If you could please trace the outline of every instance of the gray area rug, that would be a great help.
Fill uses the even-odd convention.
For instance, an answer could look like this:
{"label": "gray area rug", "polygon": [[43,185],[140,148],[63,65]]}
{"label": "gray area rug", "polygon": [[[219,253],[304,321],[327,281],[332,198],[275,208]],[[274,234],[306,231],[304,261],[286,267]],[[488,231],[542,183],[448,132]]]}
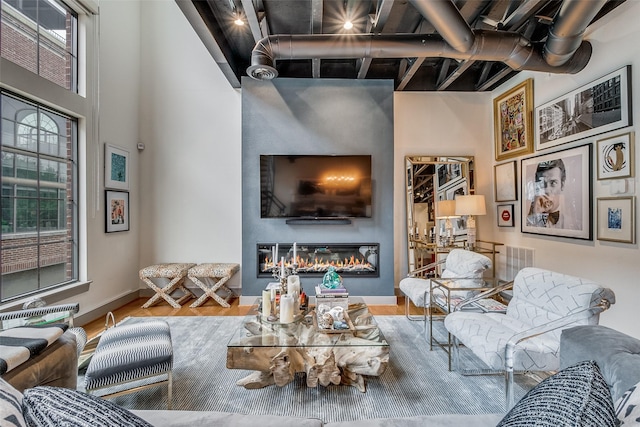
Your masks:
{"label": "gray area rug", "polygon": [[[242,317],[163,317],[170,325],[174,347],[173,390],[173,409],[179,410],[218,411],[260,415],[265,414],[321,418],[324,422],[345,421],[362,419],[455,413],[472,414],[504,412],[504,379],[502,375],[478,376],[464,376],[455,371],[449,372],[446,352],[436,347],[431,352],[422,332],[422,322],[410,322],[403,316],[375,316],[390,346],[390,363],[381,377],[367,377],[367,390],[364,394],[352,387],[336,386],[308,388],[303,376],[299,374],[295,381],[283,387],[272,386],[256,390],[247,390],[234,383],[252,372],[226,369],[226,345],[241,321]],[[167,409],[167,386],[159,386],[112,398],[113,402],[130,409]],[[517,400],[536,383],[533,379],[517,376],[515,391]],[[464,366],[470,367],[474,360],[463,351]],[[442,323],[438,321],[435,326],[441,339],[445,338]],[[150,318],[131,318],[127,322],[145,321]],[[82,389],[83,378],[79,378],[79,388]]]}

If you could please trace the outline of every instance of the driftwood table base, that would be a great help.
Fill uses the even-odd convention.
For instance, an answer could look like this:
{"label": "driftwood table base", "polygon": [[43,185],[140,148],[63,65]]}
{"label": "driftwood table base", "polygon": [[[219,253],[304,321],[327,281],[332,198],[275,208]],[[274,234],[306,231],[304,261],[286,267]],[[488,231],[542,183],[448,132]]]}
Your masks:
{"label": "driftwood table base", "polygon": [[259,320],[257,316],[243,324],[244,336],[230,343],[227,353],[227,368],[256,371],[235,383],[248,389],[257,389],[275,384],[281,387],[293,381],[297,373],[305,373],[307,387],[338,385],[350,385],[362,392],[366,391],[365,376],[380,376],[385,370],[389,360],[389,348],[363,303],[350,306],[349,311],[357,315],[353,317],[355,330],[337,334],[327,334],[313,325],[302,322],[287,325],[273,324]]}

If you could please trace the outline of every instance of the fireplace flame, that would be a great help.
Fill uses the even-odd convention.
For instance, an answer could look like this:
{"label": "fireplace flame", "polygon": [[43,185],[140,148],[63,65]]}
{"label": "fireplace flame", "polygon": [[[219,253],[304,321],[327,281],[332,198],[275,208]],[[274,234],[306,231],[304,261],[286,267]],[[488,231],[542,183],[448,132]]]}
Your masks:
{"label": "fireplace flame", "polygon": [[[342,272],[363,271],[369,271],[374,272],[375,268],[367,261],[364,258],[360,259],[352,255],[350,258],[345,258],[341,261],[327,260],[322,260],[317,257],[313,258],[303,258],[299,256],[296,259],[298,273],[311,272],[317,273],[328,271],[329,267],[334,267],[338,273]],[[275,268],[281,268],[281,262],[274,263],[274,259],[266,257],[264,263],[263,272],[269,272]],[[293,258],[285,261],[285,268],[293,268]]]}

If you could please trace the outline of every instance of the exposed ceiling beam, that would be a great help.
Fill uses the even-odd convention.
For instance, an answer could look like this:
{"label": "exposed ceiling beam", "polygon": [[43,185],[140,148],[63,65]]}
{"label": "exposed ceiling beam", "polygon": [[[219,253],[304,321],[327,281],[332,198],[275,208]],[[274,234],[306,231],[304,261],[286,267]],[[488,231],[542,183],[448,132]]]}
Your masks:
{"label": "exposed ceiling beam", "polygon": [[415,59],[407,71],[402,78],[398,85],[396,89],[398,91],[402,91],[411,80],[415,74],[422,64],[426,59],[425,57],[421,57]]}
{"label": "exposed ceiling beam", "polygon": [[[376,12],[374,17],[368,24],[370,27],[370,32],[376,34],[381,32],[389,17],[393,4],[395,0],[378,0]],[[360,64],[357,76],[358,79],[364,79],[366,76],[372,61],[371,58],[364,58]]]}
{"label": "exposed ceiling beam", "polygon": [[[312,0],[311,34],[322,34],[323,12],[324,14],[323,5],[323,0]],[[315,79],[320,77],[320,70],[321,62],[320,58],[312,58],[312,77]]]}
{"label": "exposed ceiling beam", "polygon": [[455,70],[445,78],[442,82],[438,84],[436,89],[439,91],[445,90],[447,88],[460,76],[468,69],[473,65],[475,61],[465,60],[460,62]]}
{"label": "exposed ceiling beam", "polygon": [[503,69],[488,79],[481,85],[476,86],[476,91],[484,91],[491,87],[509,74],[514,71],[514,70],[507,66],[506,65]]}
{"label": "exposed ceiling beam", "polygon": [[241,0],[242,5],[244,13],[247,19],[253,37],[255,42],[256,42],[269,34],[263,34],[259,19],[255,8],[252,0]]}

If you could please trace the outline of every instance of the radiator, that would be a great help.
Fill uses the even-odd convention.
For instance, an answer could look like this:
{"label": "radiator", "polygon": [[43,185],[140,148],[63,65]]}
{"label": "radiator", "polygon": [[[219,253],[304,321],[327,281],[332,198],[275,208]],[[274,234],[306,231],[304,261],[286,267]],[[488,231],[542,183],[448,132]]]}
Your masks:
{"label": "radiator", "polygon": [[534,249],[506,246],[505,263],[505,280],[510,281],[514,279],[519,270],[525,267],[534,267]]}

